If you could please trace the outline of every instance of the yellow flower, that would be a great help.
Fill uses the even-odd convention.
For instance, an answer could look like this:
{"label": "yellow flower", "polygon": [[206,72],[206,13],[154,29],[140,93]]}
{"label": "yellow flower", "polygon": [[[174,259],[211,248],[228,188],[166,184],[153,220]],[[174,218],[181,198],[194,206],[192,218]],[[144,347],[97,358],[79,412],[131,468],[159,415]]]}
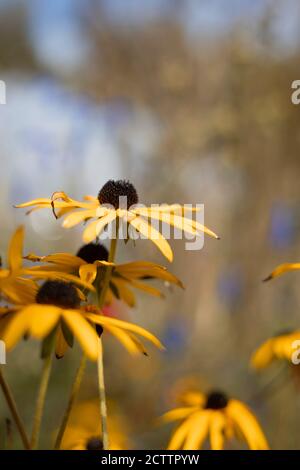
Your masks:
{"label": "yellow flower", "polygon": [[291,365],[293,365],[292,359],[294,354],[298,355],[297,354],[297,347],[299,350],[299,344],[295,345],[296,340],[300,342],[300,330],[292,332],[292,331],[279,334],[269,339],[262,344],[253,354],[251,358],[251,366],[256,369],[262,369],[268,366],[277,360],[282,360],[286,361]]}
{"label": "yellow flower", "polygon": [[[76,256],[68,253],[58,253],[45,256],[38,256],[34,254],[29,254],[25,258],[31,261],[49,263],[45,266],[49,273],[51,266],[54,271],[61,272],[72,273],[80,276],[81,280],[87,283],[91,283],[95,282],[97,278],[101,288],[101,273],[103,278],[103,274],[107,265],[113,266],[109,288],[106,299],[106,303],[111,303],[113,296],[124,301],[131,307],[135,305],[135,298],[134,294],[130,288],[136,288],[149,294],[156,296],[162,296],[162,292],[156,288],[145,283],[144,280],[159,279],[164,281],[168,284],[174,284],[183,288],[181,281],[164,267],[154,263],[146,261],[138,261],[121,264],[107,263],[108,252],[102,244],[90,243],[80,248]],[[44,270],[44,266],[33,267],[31,272],[35,271]]]}
{"label": "yellow flower", "polygon": [[300,270],[300,263],[285,263],[276,267],[272,273],[264,279],[264,281],[268,281],[287,272],[296,270]]}
{"label": "yellow flower", "polygon": [[68,346],[72,346],[74,334],[86,354],[91,360],[96,360],[98,356],[98,335],[105,329],[113,335],[132,353],[141,353],[146,354],[144,347],[137,335],[145,338],[159,348],[163,348],[158,339],[148,331],[134,324],[116,319],[109,318],[102,315],[97,307],[91,306],[80,308],[80,298],[77,290],[72,284],[61,281],[46,281],[37,291],[35,302],[24,306],[4,307],[0,309],[0,325],[1,339],[5,342],[7,350],[11,350],[24,335],[28,335],[40,340],[49,338],[49,335],[55,334],[56,348],[56,357],[62,357]]}
{"label": "yellow flower", "polygon": [[25,276],[22,265],[22,251],[24,232],[23,227],[19,227],[12,237],[9,246],[7,256],[7,269],[0,267],[0,292],[7,301],[19,304],[32,301],[35,297],[38,287],[34,281],[25,278]]}
{"label": "yellow flower", "polygon": [[[152,207],[137,207],[138,197],[136,190],[132,184],[123,180],[114,181],[110,179],[102,188],[97,197],[86,196],[85,201],[81,202],[72,199],[63,192],[54,193],[51,199],[43,198],[37,199],[15,206],[19,208],[31,207],[35,210],[46,208],[52,208],[56,217],[66,216],[63,223],[64,228],[74,227],[82,222],[92,220],[83,232],[83,239],[85,243],[90,243],[100,236],[105,227],[117,219],[122,221],[144,237],[152,241],[169,261],[173,261],[173,254],[170,245],[162,234],[150,222],[154,220],[160,221],[181,231],[196,236],[203,232],[215,238],[219,238],[214,232],[198,222],[183,216],[184,207],[177,204]],[[126,198],[126,203],[122,204],[122,198]]]}
{"label": "yellow flower", "polygon": [[[79,403],[75,406],[72,411],[69,424],[64,435],[61,447],[64,450],[99,450],[103,449],[103,445],[99,428],[100,416],[99,404],[97,400],[90,400]],[[108,423],[108,428],[110,439],[110,450],[124,450],[129,448],[129,443],[124,430],[126,432],[124,419],[118,414],[114,412],[109,414]],[[109,408],[111,408],[113,404],[109,403]]]}
{"label": "yellow flower", "polygon": [[235,436],[245,442],[251,450],[264,450],[269,448],[265,437],[258,422],[255,417],[245,404],[235,399],[230,399],[223,393],[218,391],[214,391],[207,395],[194,391],[185,393],[182,397],[182,401],[185,406],[171,410],[163,415],[161,420],[166,423],[181,420],[182,422],[175,431],[172,436],[168,446],[168,450],[196,450],[201,449],[205,441],[209,438],[211,450],[220,450],[224,449],[225,441]]}
{"label": "yellow flower", "polygon": [[38,289],[38,285],[35,281],[48,279],[69,281],[89,290],[95,290],[91,284],[80,278],[71,274],[62,272],[54,269],[50,270],[38,268],[33,269],[23,266],[23,257],[24,229],[21,225],[15,232],[10,242],[7,256],[8,264],[8,269],[0,268],[0,291],[6,300],[15,304],[25,304],[34,302],[35,297]]}

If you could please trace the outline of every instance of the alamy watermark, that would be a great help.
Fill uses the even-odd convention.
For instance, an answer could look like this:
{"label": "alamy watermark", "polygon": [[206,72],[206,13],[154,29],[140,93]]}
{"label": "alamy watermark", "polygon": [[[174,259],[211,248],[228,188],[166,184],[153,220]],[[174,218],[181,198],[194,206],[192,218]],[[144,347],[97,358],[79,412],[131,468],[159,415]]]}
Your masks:
{"label": "alamy watermark", "polygon": [[5,105],[6,103],[6,85],[5,81],[1,80],[0,81],[0,105]]}
{"label": "alamy watermark", "polygon": [[6,346],[4,341],[0,340],[0,365],[2,365],[6,364]]}
{"label": "alamy watermark", "polygon": [[291,95],[291,100],[294,105],[299,105],[300,103],[300,80],[294,80],[291,85],[291,88],[294,90]]}
{"label": "alamy watermark", "polygon": [[127,209],[127,197],[123,196],[119,198],[118,218],[113,220],[102,231],[103,225],[103,210],[107,209],[107,213],[116,209],[112,206],[107,204],[99,207],[97,214],[99,221],[95,228],[95,239],[98,232],[100,240],[112,239],[117,238],[123,240],[129,239],[133,240],[144,239],[158,240],[162,238],[168,240],[172,239],[179,240],[186,239],[185,248],[188,251],[202,250],[204,243],[204,204],[197,204],[171,205],[175,209],[170,211],[170,206],[166,204],[164,205],[153,204],[149,207],[142,204],[136,204]]}

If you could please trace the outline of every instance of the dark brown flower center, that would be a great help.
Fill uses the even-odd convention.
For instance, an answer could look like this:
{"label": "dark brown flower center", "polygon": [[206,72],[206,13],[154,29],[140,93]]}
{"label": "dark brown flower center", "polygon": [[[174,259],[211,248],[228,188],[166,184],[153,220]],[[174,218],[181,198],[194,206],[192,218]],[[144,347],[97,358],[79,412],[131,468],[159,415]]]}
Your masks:
{"label": "dark brown flower center", "polygon": [[79,257],[85,261],[90,264],[94,263],[96,261],[107,261],[108,259],[108,250],[102,244],[90,243],[85,245],[84,245],[78,250],[77,255]]}
{"label": "dark brown flower center", "polygon": [[40,304],[48,304],[53,305],[64,308],[78,308],[80,304],[80,299],[76,288],[73,284],[61,281],[46,281],[39,289],[36,296],[36,302]]}
{"label": "dark brown flower center", "polygon": [[215,410],[222,409],[226,408],[226,407],[228,403],[228,397],[223,393],[219,391],[212,391],[207,397],[207,401],[205,407],[207,409],[211,409]]}
{"label": "dark brown flower center", "polygon": [[107,204],[112,205],[116,209],[120,207],[124,209],[128,209],[132,206],[138,203],[138,196],[137,192],[135,188],[129,181],[123,180],[119,180],[115,181],[110,179],[102,188],[99,192],[98,197],[100,204]]}
{"label": "dark brown flower center", "polygon": [[89,439],[86,444],[86,450],[103,450],[103,443],[101,439],[96,437],[93,437]]}

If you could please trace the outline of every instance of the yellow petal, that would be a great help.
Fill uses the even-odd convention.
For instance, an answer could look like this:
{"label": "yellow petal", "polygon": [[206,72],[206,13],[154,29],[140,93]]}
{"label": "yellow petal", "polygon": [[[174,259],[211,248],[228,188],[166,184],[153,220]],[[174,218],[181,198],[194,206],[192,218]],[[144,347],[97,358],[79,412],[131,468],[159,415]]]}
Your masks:
{"label": "yellow petal", "polygon": [[95,288],[89,283],[82,280],[78,277],[69,273],[44,270],[40,269],[41,270],[34,270],[34,268],[29,268],[23,271],[28,275],[31,276],[36,279],[59,280],[75,283],[75,284],[83,287],[88,289],[95,292]]}
{"label": "yellow petal", "polygon": [[178,420],[184,419],[186,418],[197,410],[197,407],[180,407],[182,408],[177,408],[163,414],[159,419],[159,421],[163,423],[167,423]]}
{"label": "yellow petal", "polygon": [[140,335],[148,340],[160,349],[164,349],[164,348],[160,341],[151,333],[145,329],[135,324],[127,322],[113,318],[106,317],[102,315],[89,314],[84,315],[95,324],[99,324],[103,326],[114,326],[131,332]]}
{"label": "yellow petal", "polygon": [[152,207],[139,207],[135,209],[132,210],[133,213],[141,215],[143,212],[143,214],[147,213],[147,217],[148,215],[150,216],[152,212],[172,213],[172,212],[176,213],[197,212],[203,209],[199,207],[195,207],[183,206],[179,204],[172,204],[170,205],[164,204],[162,205],[156,205]]}
{"label": "yellow petal", "polygon": [[153,242],[159,249],[166,258],[171,262],[173,261],[173,254],[171,248],[169,244],[162,234],[140,217],[136,217],[135,219],[131,220],[130,224],[139,232],[145,237]]}
{"label": "yellow petal", "polygon": [[116,271],[121,275],[127,278],[133,279],[137,279],[145,277],[151,277],[163,280],[172,283],[181,287],[182,288],[184,287],[182,283],[176,276],[171,273],[163,266],[158,265],[150,262],[141,261],[139,262],[135,262],[123,264],[117,266]]}
{"label": "yellow petal", "polygon": [[[182,231],[193,235],[197,236],[200,234],[197,232],[203,232],[217,239],[220,237],[212,231],[202,224],[198,222],[179,215],[169,214],[152,211],[148,217],[161,221],[167,224],[175,227]],[[140,214],[146,216],[146,212],[145,214]]]}
{"label": "yellow petal", "polygon": [[272,279],[285,273],[290,271],[299,270],[300,268],[300,263],[285,263],[276,267],[275,269],[268,277],[263,280],[266,281],[267,281]]}
{"label": "yellow petal", "polygon": [[51,199],[49,198],[38,198],[33,200],[20,204],[13,206],[16,208],[25,208],[37,205],[49,207],[51,207]]}
{"label": "yellow petal", "polygon": [[185,391],[179,395],[178,400],[182,403],[186,405],[193,406],[204,407],[205,404],[207,399],[205,395],[204,394],[197,391]]}
{"label": "yellow petal", "polygon": [[149,294],[158,297],[163,297],[163,295],[161,291],[157,289],[142,282],[125,278],[129,283],[131,285],[136,288]]}
{"label": "yellow petal", "polygon": [[[134,307],[136,303],[135,297],[133,293],[127,286],[127,282],[117,277],[113,277],[111,281],[111,283],[116,289],[119,295],[120,300],[124,301],[129,307]],[[114,296],[114,292],[111,288],[110,290],[113,294]],[[106,296],[106,302],[108,302],[108,298]]]}
{"label": "yellow petal", "polygon": [[97,220],[90,223],[84,231],[83,234],[83,239],[85,243],[89,243],[96,239],[101,233],[105,227],[107,225],[113,221],[116,217],[116,211],[112,210],[107,213],[109,214],[102,217]]}
{"label": "yellow petal", "polygon": [[35,298],[38,288],[34,281],[28,279],[24,279],[12,276],[5,280],[0,283],[0,290],[7,299],[12,302],[18,304],[23,304],[30,303],[34,302]]}
{"label": "yellow petal", "polygon": [[63,318],[68,326],[75,336],[86,354],[91,360],[96,361],[98,356],[98,337],[94,329],[85,319],[82,314],[77,311],[73,310],[64,310],[62,314]]}
{"label": "yellow petal", "polygon": [[194,414],[194,416],[190,420],[190,428],[185,441],[183,448],[183,450],[197,450],[202,447],[203,443],[207,436],[209,428],[209,423],[211,411],[209,410],[204,410]]}
{"label": "yellow petal", "polygon": [[93,264],[84,264],[86,265],[82,265],[79,270],[79,275],[82,281],[92,284],[96,278],[97,274],[97,267]]}
{"label": "yellow petal", "polygon": [[57,253],[45,256],[38,256],[32,253],[31,253],[24,257],[24,258],[33,262],[41,262],[57,264],[69,267],[74,269],[79,267],[86,262],[80,258],[69,253]]}
{"label": "yellow petal", "polygon": [[67,216],[64,220],[62,224],[64,228],[71,228],[88,219],[96,217],[96,209],[90,209],[86,210],[82,210],[74,212],[73,212]]}
{"label": "yellow petal", "polygon": [[252,367],[256,369],[259,369],[267,367],[272,361],[276,359],[274,355],[273,348],[274,338],[271,338],[262,344],[253,354],[250,361]]}
{"label": "yellow petal", "polygon": [[147,353],[143,345],[137,338],[121,329],[105,325],[107,326],[104,328],[117,338],[120,342],[130,353],[134,355],[139,354],[147,355]]}
{"label": "yellow petal", "polygon": [[224,431],[226,427],[226,419],[223,413],[218,411],[212,411],[210,417],[210,440],[211,450],[223,450],[224,446]]}
{"label": "yellow petal", "polygon": [[185,439],[187,435],[190,430],[190,426],[193,415],[187,419],[181,424],[178,427],[173,434],[167,447],[167,450],[181,450]]}
{"label": "yellow petal", "polygon": [[242,403],[237,400],[230,400],[227,406],[226,411],[231,418],[239,429],[243,435],[246,442],[251,450],[265,450],[269,449],[267,441],[264,435],[258,422],[250,410]]}
{"label": "yellow petal", "polygon": [[60,308],[50,305],[37,305],[31,305],[23,309],[24,314],[27,313],[30,319],[29,323],[28,328],[29,333],[34,337],[41,339],[48,335],[52,330],[57,323],[60,316]]}
{"label": "yellow petal", "polygon": [[8,323],[2,335],[2,339],[5,343],[7,350],[11,350],[16,344],[24,335],[27,332],[30,320],[30,315],[28,315],[28,311],[24,313],[22,310],[19,311],[11,315],[11,319]]}
{"label": "yellow petal", "polygon": [[11,271],[18,271],[22,266],[22,253],[23,249],[24,231],[24,227],[20,226],[15,232],[12,238],[9,246],[8,257],[8,264]]}

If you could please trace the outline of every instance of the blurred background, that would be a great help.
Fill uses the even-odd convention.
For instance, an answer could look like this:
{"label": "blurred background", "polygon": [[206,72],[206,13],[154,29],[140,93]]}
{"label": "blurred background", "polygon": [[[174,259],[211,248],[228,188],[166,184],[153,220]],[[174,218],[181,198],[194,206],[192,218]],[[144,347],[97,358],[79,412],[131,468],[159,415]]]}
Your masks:
{"label": "blurred background", "polygon": [[[78,200],[85,194],[96,194],[108,179],[126,178],[134,182],[142,203],[205,203],[205,224],[221,235],[221,242],[206,238],[202,251],[185,251],[183,241],[172,242],[176,258],[169,269],[184,282],[186,290],[167,291],[165,300],[138,295],[138,307],[131,312],[119,304],[120,314],[155,332],[168,347],[164,354],[151,349],[149,358],[132,358],[114,341],[107,337],[105,356],[107,391],[115,413],[121,416],[132,449],[165,449],[172,427],[155,428],[155,417],[174,406],[176,391],[185,385],[196,384],[202,389],[221,388],[229,394],[246,402],[255,410],[273,449],[300,447],[300,403],[297,390],[291,380],[267,389],[273,370],[257,375],[249,369],[249,357],[259,343],[283,329],[299,327],[300,277],[295,273],[266,284],[261,282],[278,263],[300,260],[299,181],[300,109],[291,103],[291,82],[299,78],[300,28],[300,3],[296,0],[85,0],[0,0],[0,79],[6,82],[7,104],[0,107],[0,173],[1,255],[5,258],[7,244],[16,225],[26,224],[26,253],[33,251],[41,255],[64,250],[76,252],[81,244],[81,229],[62,230],[49,212],[43,211],[26,218],[24,211],[12,209],[14,204],[62,190]],[[29,428],[41,366],[37,342],[30,341],[18,346],[9,356],[5,370]],[[47,447],[63,411],[80,354],[76,348],[62,360],[55,362],[46,408],[42,446]],[[119,244],[118,261],[146,259],[166,265],[166,261],[149,241],[139,241],[135,248]],[[90,364],[81,392],[81,399],[92,399],[97,395],[95,366]],[[0,395],[0,439],[4,438],[7,409]]]}

